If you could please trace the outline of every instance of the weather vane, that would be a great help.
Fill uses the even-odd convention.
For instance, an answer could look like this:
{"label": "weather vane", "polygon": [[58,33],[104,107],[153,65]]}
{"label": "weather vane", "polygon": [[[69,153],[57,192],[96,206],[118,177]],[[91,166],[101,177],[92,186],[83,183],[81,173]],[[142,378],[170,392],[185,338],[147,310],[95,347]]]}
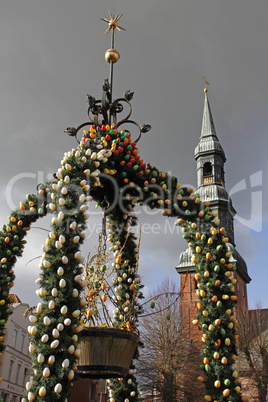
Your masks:
{"label": "weather vane", "polygon": [[207,92],[207,87],[206,86],[211,84],[207,81],[206,75],[205,77],[204,75],[203,80],[205,84],[204,92]]}

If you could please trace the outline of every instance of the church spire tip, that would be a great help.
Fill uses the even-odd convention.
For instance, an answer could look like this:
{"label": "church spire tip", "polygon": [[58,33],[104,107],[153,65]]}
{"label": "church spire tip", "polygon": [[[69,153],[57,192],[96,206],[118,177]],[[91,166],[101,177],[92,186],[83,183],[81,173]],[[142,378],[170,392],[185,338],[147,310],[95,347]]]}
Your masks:
{"label": "church spire tip", "polygon": [[208,91],[207,88],[204,88],[205,97],[203,115],[203,120],[202,124],[201,137],[214,136],[216,137],[216,133],[214,124],[210,107],[207,94]]}

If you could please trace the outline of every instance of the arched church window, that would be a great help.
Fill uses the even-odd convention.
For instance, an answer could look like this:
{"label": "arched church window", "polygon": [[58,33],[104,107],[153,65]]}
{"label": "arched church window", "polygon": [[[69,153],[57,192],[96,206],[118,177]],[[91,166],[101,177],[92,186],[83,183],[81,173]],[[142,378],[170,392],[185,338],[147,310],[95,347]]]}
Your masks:
{"label": "arched church window", "polygon": [[212,175],[212,164],[210,162],[206,162],[205,164],[204,162],[203,169],[203,177],[207,177]]}
{"label": "arched church window", "polygon": [[212,175],[212,164],[209,162],[205,162],[203,166],[203,183],[206,184],[211,184],[213,180]]}

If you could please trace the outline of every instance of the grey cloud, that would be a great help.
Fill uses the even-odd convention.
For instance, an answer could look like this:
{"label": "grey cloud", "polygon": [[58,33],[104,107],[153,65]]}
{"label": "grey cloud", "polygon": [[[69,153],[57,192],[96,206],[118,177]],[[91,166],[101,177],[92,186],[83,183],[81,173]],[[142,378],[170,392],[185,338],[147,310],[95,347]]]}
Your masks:
{"label": "grey cloud", "polygon": [[[0,29],[1,79],[0,106],[1,113],[0,144],[1,222],[5,222],[9,209],[5,199],[5,186],[17,172],[52,173],[58,168],[63,152],[72,148],[76,145],[63,131],[67,126],[75,126],[87,120],[86,93],[99,97],[103,80],[109,76],[109,67],[104,59],[104,53],[110,46],[109,36],[103,36],[105,25],[99,18],[108,16],[108,8],[114,13],[124,13],[121,22],[127,32],[119,32],[115,45],[121,56],[114,73],[114,96],[121,96],[127,88],[135,92],[133,102],[133,120],[153,125],[150,133],[144,135],[139,144],[141,158],[165,171],[172,171],[182,183],[196,184],[196,166],[193,156],[200,135],[203,103],[203,75],[210,81],[209,97],[217,133],[228,159],[225,167],[227,191],[244,178],[248,181],[250,176],[259,170],[263,171],[263,183],[261,187],[263,203],[262,218],[264,223],[262,234],[238,226],[236,241],[239,250],[248,261],[254,284],[249,286],[249,297],[252,304],[259,296],[256,288],[267,274],[264,270],[265,253],[262,244],[267,238],[267,164],[268,128],[267,105],[268,82],[266,78],[267,62],[267,17],[268,5],[266,0],[211,1],[207,0],[167,1],[153,0],[126,2],[122,0],[111,1],[62,0],[57,2],[36,0],[12,0],[1,3]],[[159,243],[149,235],[143,235],[141,251],[141,270],[148,286],[153,276],[177,275],[173,268],[185,246],[180,236],[165,234]],[[233,195],[234,205],[240,216],[249,217],[251,210],[251,190]],[[16,201],[27,193],[33,192],[37,183],[29,180],[19,183],[14,195]],[[17,289],[21,298],[28,298],[27,282],[20,282]],[[163,229],[163,217],[144,217],[150,223],[159,222]],[[27,257],[40,252],[35,241]]]}

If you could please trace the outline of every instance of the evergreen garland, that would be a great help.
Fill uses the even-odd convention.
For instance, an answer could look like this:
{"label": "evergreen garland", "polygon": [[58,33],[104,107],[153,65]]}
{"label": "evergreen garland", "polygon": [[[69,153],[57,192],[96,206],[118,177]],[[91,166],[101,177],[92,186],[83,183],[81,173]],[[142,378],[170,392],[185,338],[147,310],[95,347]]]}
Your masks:
{"label": "evergreen garland", "polygon": [[[136,204],[163,209],[163,215],[177,217],[193,252],[193,260],[197,265],[200,306],[197,320],[203,331],[204,348],[202,355],[204,362],[205,381],[207,392],[205,399],[209,401],[234,401],[245,400],[236,381],[237,374],[232,368],[235,352],[235,321],[231,317],[235,302],[231,274],[232,268],[228,262],[231,253],[227,248],[225,231],[218,228],[219,223],[208,206],[203,207],[197,194],[193,194],[193,189],[179,186],[176,178],[145,164],[139,157],[136,143],[132,141],[129,133],[105,126],[97,127],[91,126],[90,131],[85,131],[79,147],[65,154],[55,181],[40,188],[37,196],[27,196],[26,202],[10,216],[0,235],[0,279],[1,283],[0,318],[0,352],[4,351],[3,330],[11,310],[7,305],[7,296],[14,279],[13,266],[23,251],[25,235],[32,222],[49,211],[53,213],[51,232],[43,248],[39,295],[41,299],[35,314],[30,316],[31,325],[28,330],[31,335],[30,351],[33,356],[34,377],[26,386],[27,391],[22,401],[64,401],[69,396],[73,382],[76,378],[76,360],[80,353],[77,344],[82,326],[80,320],[85,301],[78,296],[86,284],[83,280],[80,247],[85,238],[87,203],[93,199],[100,205],[105,198],[110,206],[109,211],[110,238],[113,244],[116,259],[115,272],[115,289],[117,308],[114,319],[114,325],[128,330],[135,330],[137,323],[128,319],[128,299],[136,312],[130,316],[137,317],[140,311],[138,300],[142,296],[137,275],[138,248],[134,234],[128,228],[137,224],[133,209]],[[110,381],[111,401],[121,402],[138,401],[138,396],[134,365],[132,366],[128,378]],[[115,247],[118,243],[124,246],[121,256],[117,255]],[[224,357],[227,363],[221,362]]]}
{"label": "evergreen garland", "polygon": [[[234,292],[236,281],[231,273],[237,269],[229,260],[232,254],[228,246],[228,238],[224,227],[219,228],[220,220],[216,219],[209,225],[205,231],[200,219],[195,222],[185,222],[181,217],[177,222],[183,227],[184,237],[187,241],[192,251],[192,262],[196,264],[197,294],[200,300],[197,305],[198,313],[192,324],[199,326],[202,331],[202,340],[204,347],[201,354],[202,362],[201,368],[207,378],[200,376],[198,380],[205,383],[207,393],[204,397],[206,401],[231,402],[248,400],[246,396],[240,396],[240,386],[237,380],[238,372],[232,367],[236,358],[236,337],[235,326],[238,322],[233,316],[233,310],[236,305],[237,298]],[[199,217],[208,221],[205,214],[210,214],[210,208],[205,205],[205,209],[199,212]]]}
{"label": "evergreen garland", "polygon": [[[130,214],[118,215],[116,217],[112,214],[109,215],[110,231],[110,240],[118,250],[118,244],[122,246],[120,253],[114,248],[116,261],[115,268],[116,277],[114,281],[115,290],[115,294],[114,298],[117,304],[117,308],[114,313],[114,326],[120,328],[124,327],[128,330],[137,330],[138,322],[138,316],[141,311],[138,302],[140,298],[142,298],[140,281],[138,273],[139,245],[135,242],[136,238],[130,230],[136,223],[136,219],[133,213],[133,205],[130,202],[127,206]],[[132,362],[128,376],[124,378],[114,379],[109,381],[109,392],[111,396],[111,401],[131,401],[135,402],[139,400],[138,395],[137,381],[135,375],[135,367]],[[138,352],[136,352],[135,357],[138,357]]]}

